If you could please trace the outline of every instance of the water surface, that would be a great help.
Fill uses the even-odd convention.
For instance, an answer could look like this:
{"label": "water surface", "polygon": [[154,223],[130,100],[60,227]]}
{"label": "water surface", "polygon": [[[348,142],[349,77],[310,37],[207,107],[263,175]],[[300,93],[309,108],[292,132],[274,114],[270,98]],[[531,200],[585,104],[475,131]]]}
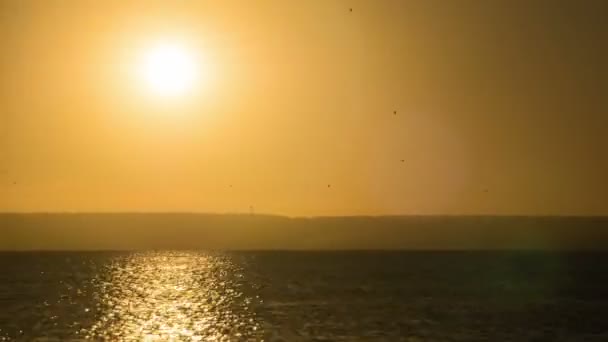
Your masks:
{"label": "water surface", "polygon": [[608,340],[608,264],[603,253],[487,252],[252,252],[151,251],[147,252],[92,252],[0,253],[0,340],[29,340],[220,341],[261,340],[456,341],[495,340],[510,341],[604,341]]}

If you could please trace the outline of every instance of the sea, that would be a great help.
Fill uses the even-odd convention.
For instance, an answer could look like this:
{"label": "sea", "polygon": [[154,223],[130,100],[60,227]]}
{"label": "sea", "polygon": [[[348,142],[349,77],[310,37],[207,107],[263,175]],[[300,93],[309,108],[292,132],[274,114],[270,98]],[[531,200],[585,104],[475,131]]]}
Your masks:
{"label": "sea", "polygon": [[608,254],[591,252],[489,251],[269,251],[247,252],[191,251],[132,251],[124,252],[0,252],[0,341],[387,341],[608,341]]}

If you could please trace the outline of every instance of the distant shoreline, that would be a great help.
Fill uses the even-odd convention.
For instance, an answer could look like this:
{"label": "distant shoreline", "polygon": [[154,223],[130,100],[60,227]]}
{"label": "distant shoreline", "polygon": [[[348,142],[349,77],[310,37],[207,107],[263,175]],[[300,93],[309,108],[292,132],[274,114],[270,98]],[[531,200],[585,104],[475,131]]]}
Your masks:
{"label": "distant shoreline", "polygon": [[184,215],[207,216],[244,216],[267,217],[272,217],[294,219],[311,219],[320,218],[324,219],[339,218],[413,218],[418,217],[427,218],[468,218],[481,218],[485,217],[490,218],[603,218],[608,219],[608,214],[587,215],[577,214],[540,214],[536,215],[530,214],[388,214],[368,215],[364,214],[350,215],[289,215],[267,213],[229,212],[225,213],[217,212],[175,211],[25,211],[21,212],[17,211],[0,211],[0,216],[7,215]]}
{"label": "distant shoreline", "polygon": [[431,216],[362,216],[294,217],[258,214],[148,213],[0,213],[0,250],[237,250],[440,250],[608,250],[608,216]]}

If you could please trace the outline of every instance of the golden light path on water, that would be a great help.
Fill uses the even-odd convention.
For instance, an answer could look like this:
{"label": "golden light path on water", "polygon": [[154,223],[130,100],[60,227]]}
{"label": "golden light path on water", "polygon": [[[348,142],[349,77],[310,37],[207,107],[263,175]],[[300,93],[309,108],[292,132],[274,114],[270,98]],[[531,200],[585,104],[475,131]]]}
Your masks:
{"label": "golden light path on water", "polygon": [[263,333],[253,306],[261,300],[253,293],[248,294],[242,290],[246,285],[242,271],[227,256],[189,252],[147,252],[118,256],[95,281],[95,300],[99,314],[96,322],[85,332],[88,339],[99,340],[144,341],[208,341],[261,340]]}

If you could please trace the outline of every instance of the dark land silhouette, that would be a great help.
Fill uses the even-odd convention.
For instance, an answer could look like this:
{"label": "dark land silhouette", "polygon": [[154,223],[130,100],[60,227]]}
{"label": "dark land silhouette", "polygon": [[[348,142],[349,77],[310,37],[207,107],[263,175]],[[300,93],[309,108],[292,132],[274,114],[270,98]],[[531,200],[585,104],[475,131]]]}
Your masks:
{"label": "dark land silhouette", "polygon": [[490,216],[400,216],[306,217],[292,218],[280,216],[249,214],[134,213],[50,213],[16,214],[0,214],[0,250],[93,250],[170,249],[267,250],[328,250],[367,249],[458,250],[529,249],[554,250],[599,250],[608,249],[608,217]]}

